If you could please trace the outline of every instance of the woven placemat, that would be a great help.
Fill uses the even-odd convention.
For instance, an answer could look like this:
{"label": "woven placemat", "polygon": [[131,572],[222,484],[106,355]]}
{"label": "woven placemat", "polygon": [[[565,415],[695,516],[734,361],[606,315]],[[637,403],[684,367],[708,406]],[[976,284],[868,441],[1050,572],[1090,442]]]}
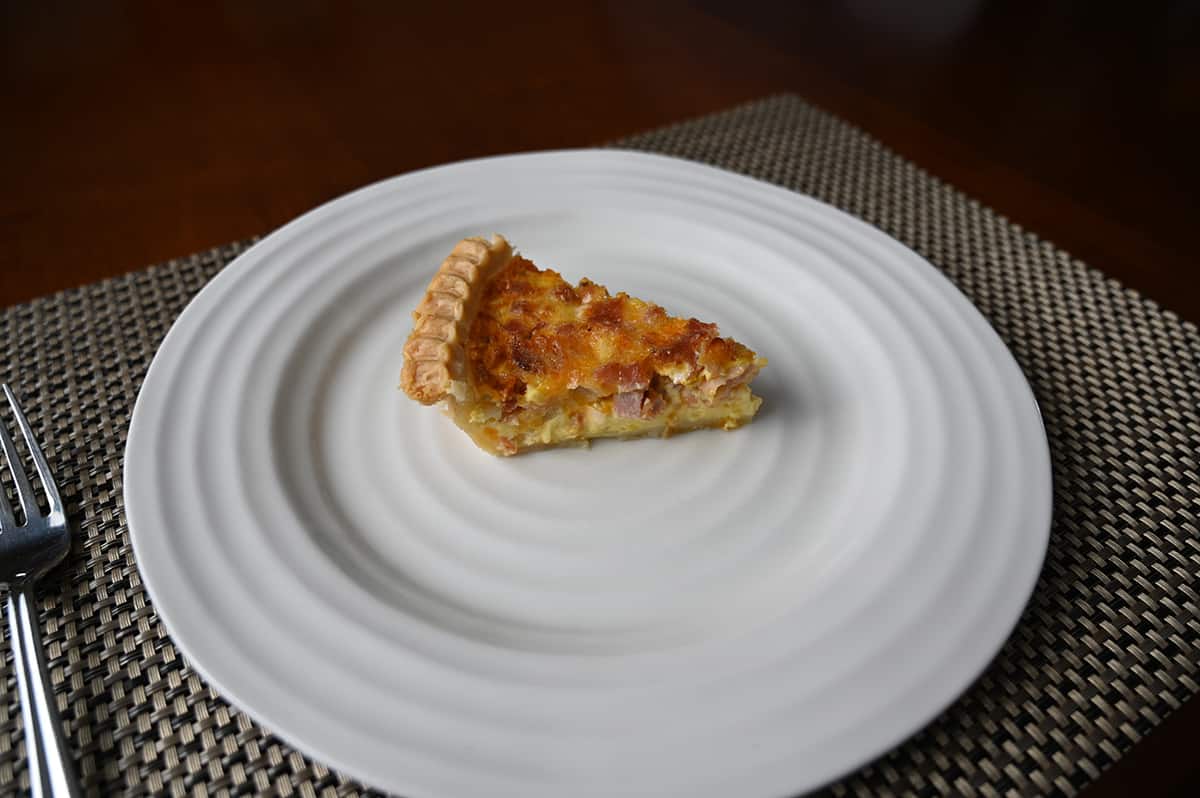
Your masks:
{"label": "woven placemat", "polygon": [[[1200,618],[1195,582],[1199,568],[1200,336],[1195,328],[945,185],[851,126],[788,95],[628,139],[618,145],[701,160],[810,194],[868,221],[906,243],[941,268],[991,321],[1029,377],[1044,413],[1053,458],[1056,516],[1044,572],[1022,622],[988,671],[963,698],[898,749],[828,789],[835,794],[1005,795],[1077,792],[1198,689]],[[183,661],[147,599],[133,559],[123,514],[122,455],[133,402],[157,345],[188,300],[250,242],[224,247],[0,311],[0,338],[6,351],[0,377],[17,385],[34,428],[41,430],[78,534],[77,546],[60,579],[38,590],[52,681],[86,787],[92,795],[165,794],[359,795],[366,790],[300,755],[224,702]],[[28,790],[18,701],[8,647],[0,690],[0,793]]]}

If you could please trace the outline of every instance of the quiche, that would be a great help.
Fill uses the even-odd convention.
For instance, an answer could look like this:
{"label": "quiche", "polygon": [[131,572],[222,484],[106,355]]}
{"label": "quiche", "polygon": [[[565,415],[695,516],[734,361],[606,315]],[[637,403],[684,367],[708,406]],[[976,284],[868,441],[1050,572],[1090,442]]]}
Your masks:
{"label": "quiche", "polygon": [[742,344],[719,335],[717,325],[670,316],[663,308],[583,279],[574,287],[553,270],[541,269],[515,252],[503,237],[462,239],[441,264],[413,315],[413,328],[404,347],[401,390],[424,405],[439,405],[484,451],[505,457],[526,450],[565,445],[587,445],[592,439],[662,436],[703,428],[733,429],[751,421],[761,404],[748,385],[767,362]]}

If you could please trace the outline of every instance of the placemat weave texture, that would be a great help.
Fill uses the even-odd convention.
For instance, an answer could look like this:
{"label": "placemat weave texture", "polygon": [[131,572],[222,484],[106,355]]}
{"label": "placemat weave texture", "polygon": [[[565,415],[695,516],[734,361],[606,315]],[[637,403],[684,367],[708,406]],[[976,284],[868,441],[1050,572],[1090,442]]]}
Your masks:
{"label": "placemat weave texture", "polygon": [[[1044,572],[1020,624],[986,674],[960,700],[901,747],[827,790],[834,795],[1011,795],[1076,793],[1199,688],[1200,620],[1195,574],[1200,573],[1200,336],[1196,328],[1013,224],[894,154],[871,137],[795,97],[781,96],[625,140],[616,146],[671,154],[720,166],[815,196],[880,227],[940,267],[994,325],[1032,383],[1045,418],[1055,477],[1055,520]],[[129,544],[123,509],[122,458],[133,402],[155,349],[183,307],[211,277],[252,242],[241,242],[0,311],[1,379],[15,385],[58,479],[79,539],[66,567],[38,590],[51,677],[86,787],[92,795],[360,795],[369,791],[293,751],[211,691],[179,655],[145,594]],[[28,791],[20,713],[8,645],[0,688],[0,794]]]}

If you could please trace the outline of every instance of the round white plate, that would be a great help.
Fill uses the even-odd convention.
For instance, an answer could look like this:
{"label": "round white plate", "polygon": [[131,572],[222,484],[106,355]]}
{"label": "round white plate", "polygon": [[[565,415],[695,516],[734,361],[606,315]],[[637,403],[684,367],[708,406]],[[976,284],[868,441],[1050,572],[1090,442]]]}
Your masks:
{"label": "round white plate", "polygon": [[[1051,505],[1048,449],[1031,389],[996,334],[949,282],[920,257],[872,227],[813,199],[726,172],[669,158],[615,151],[572,151],[468,161],[386,180],[315,209],[256,245],[214,279],[181,315],[153,362],[136,406],[126,452],[126,509],[137,558],[154,604],[191,664],[230,700],[300,749],[366,782],[408,796],[780,796],[816,787],[885,751],[931,719],[977,676],[1010,632],[1035,582],[1047,544]],[[583,276],[719,325],[771,361],[755,384],[765,405],[749,427],[497,459],[480,451],[448,419],[405,398],[396,387],[412,309],[441,259],[462,236],[502,232],[527,256],[574,281]]]}

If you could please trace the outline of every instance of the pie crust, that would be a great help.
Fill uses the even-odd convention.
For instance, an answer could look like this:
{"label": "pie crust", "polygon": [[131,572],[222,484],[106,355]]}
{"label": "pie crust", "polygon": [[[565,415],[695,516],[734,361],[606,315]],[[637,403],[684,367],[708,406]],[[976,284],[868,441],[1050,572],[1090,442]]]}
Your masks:
{"label": "pie crust", "polygon": [[467,238],[459,242],[441,264],[413,315],[414,325],[404,348],[404,364],[401,376],[401,387],[410,397],[428,406],[450,398],[462,403],[472,398],[471,383],[467,377],[464,345],[488,283],[513,257],[512,247],[501,235],[494,235],[491,241],[478,237]]}

